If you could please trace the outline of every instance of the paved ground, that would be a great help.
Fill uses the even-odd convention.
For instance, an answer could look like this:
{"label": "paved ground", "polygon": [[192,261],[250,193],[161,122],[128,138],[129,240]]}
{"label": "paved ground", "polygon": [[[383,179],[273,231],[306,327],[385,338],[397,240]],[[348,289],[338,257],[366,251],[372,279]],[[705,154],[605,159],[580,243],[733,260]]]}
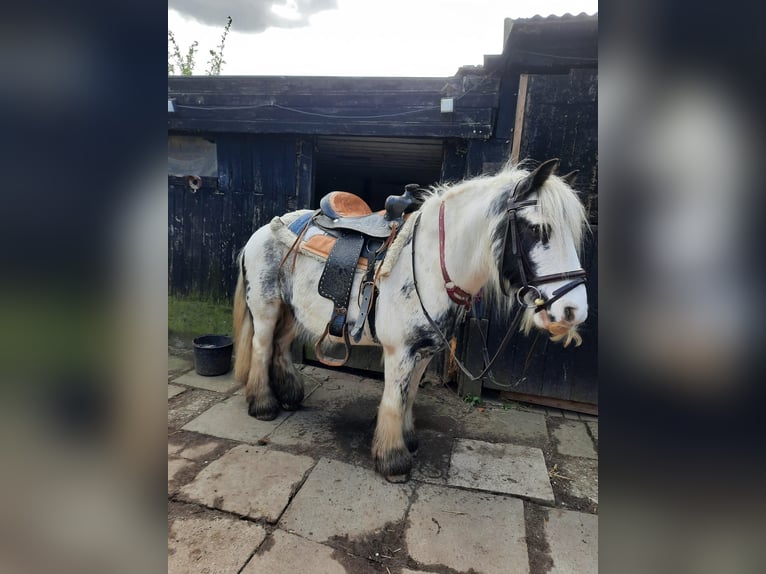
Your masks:
{"label": "paved ground", "polygon": [[302,409],[265,423],[248,416],[242,392],[230,376],[200,377],[194,373],[190,359],[170,354],[168,384],[168,473],[169,573],[360,573],[559,573],[583,574],[597,572],[598,478],[598,423],[595,417],[517,404],[486,403],[478,409],[461,401],[452,390],[432,383],[422,384],[414,410],[420,442],[410,482],[391,485],[372,471],[370,448],[376,410],[382,390],[382,381],[309,366],[301,367],[307,395]]}

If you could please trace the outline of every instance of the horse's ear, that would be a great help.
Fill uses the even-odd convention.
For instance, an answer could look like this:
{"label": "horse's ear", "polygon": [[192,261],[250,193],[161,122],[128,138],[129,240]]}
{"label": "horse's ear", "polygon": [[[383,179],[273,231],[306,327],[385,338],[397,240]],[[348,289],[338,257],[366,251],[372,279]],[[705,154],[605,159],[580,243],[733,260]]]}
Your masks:
{"label": "horse's ear", "polygon": [[541,163],[538,167],[521,181],[516,188],[515,199],[520,199],[541,188],[551,174],[557,169],[559,162],[559,158],[554,158]]}
{"label": "horse's ear", "polygon": [[561,177],[561,178],[568,186],[573,187],[574,184],[577,176],[579,174],[579,170],[574,170],[562,176]]}

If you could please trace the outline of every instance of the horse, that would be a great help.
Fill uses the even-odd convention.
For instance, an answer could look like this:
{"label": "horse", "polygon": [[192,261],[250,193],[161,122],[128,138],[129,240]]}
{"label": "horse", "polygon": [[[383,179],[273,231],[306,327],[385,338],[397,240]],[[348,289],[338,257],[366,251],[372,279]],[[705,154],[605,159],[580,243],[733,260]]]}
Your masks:
{"label": "horse", "polygon": [[[474,297],[480,293],[493,301],[496,311],[505,315],[517,307],[520,319],[514,328],[528,334],[533,327],[548,332],[553,340],[579,345],[582,340],[576,329],[588,316],[584,271],[580,268],[579,249],[587,225],[584,208],[571,185],[574,173],[557,176],[558,159],[542,162],[533,172],[509,162],[496,175],[484,175],[452,184],[435,185],[425,191],[422,203],[402,227],[398,238],[404,238],[398,257],[385,275],[376,276],[377,290],[375,336],[367,324],[357,345],[379,345],[383,350],[385,380],[371,449],[375,470],[394,483],[408,480],[417,441],[412,410],[420,380],[434,354],[447,347],[447,341],[454,336]],[[334,303],[317,293],[323,263],[301,251],[291,253],[292,248],[276,236],[273,225],[263,226],[252,235],[238,256],[239,273],[234,298],[235,378],[244,385],[249,414],[260,420],[274,420],[280,409],[297,410],[304,397],[303,382],[291,359],[290,347],[296,336],[306,342],[315,342],[322,337]],[[357,297],[351,297],[346,316],[352,324],[361,311]],[[351,293],[357,293],[362,285],[363,270],[356,269]],[[286,224],[311,211],[302,210],[284,215],[281,219]]]}

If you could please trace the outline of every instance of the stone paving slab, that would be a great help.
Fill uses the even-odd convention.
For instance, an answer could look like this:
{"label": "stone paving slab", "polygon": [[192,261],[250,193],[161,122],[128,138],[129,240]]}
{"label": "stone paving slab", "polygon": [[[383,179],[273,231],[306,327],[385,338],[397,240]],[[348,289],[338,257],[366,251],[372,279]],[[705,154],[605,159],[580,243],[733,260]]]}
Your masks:
{"label": "stone paving slab", "polygon": [[238,389],[241,385],[234,379],[233,369],[224,375],[216,376],[202,376],[193,370],[174,379],[174,383],[217,392],[228,393]]}
{"label": "stone paving slab", "polygon": [[411,484],[392,484],[372,471],[323,457],[313,470],[280,521],[280,528],[318,542],[325,542],[335,536],[355,537],[380,529],[390,522],[397,522],[403,519],[409,504],[409,497],[413,488]]}
{"label": "stone paving slab", "polygon": [[357,454],[362,453],[365,458],[369,460],[369,451],[380,394],[375,388],[348,389],[348,383],[331,381],[320,386],[304,401],[302,408],[297,411],[271,434],[269,439],[272,444],[313,448],[323,447],[329,448],[338,456],[345,458],[349,456],[354,460],[358,458]]}
{"label": "stone paving slab", "polygon": [[523,574],[529,571],[525,533],[524,506],[521,500],[508,497],[465,491],[430,485],[419,485],[417,492],[417,498],[410,508],[408,525],[405,536],[410,556],[422,566],[444,565],[462,573],[471,569],[477,573],[496,574]]}
{"label": "stone paving slab", "polygon": [[185,445],[174,442],[169,436],[167,445],[168,449],[168,456],[177,455],[177,453],[184,448]]}
{"label": "stone paving slab", "polygon": [[356,571],[366,571],[362,562],[357,559],[348,557],[343,560],[352,569],[348,570],[334,558],[334,549],[276,529],[271,535],[272,545],[267,541],[263,549],[256,553],[242,571],[242,574],[300,574],[304,573],[331,574],[345,574]]}
{"label": "stone paving slab", "polygon": [[561,454],[569,456],[575,456],[596,459],[597,455],[591,438],[586,428],[586,423],[582,422],[568,421],[562,421],[552,429],[552,435],[556,443],[556,450]]}
{"label": "stone paving slab", "polygon": [[453,448],[448,481],[449,485],[521,496],[551,504],[555,502],[543,454],[540,449],[508,444],[496,444],[466,439],[456,439]]}
{"label": "stone paving slab", "polygon": [[331,371],[331,377],[320,384],[304,402],[304,404],[318,406],[331,406],[337,408],[343,405],[365,398],[371,398],[379,401],[382,396],[383,388],[383,382],[370,379],[364,379],[354,375],[337,371]]}
{"label": "stone paving slab", "polygon": [[168,373],[179,373],[193,368],[193,362],[188,359],[174,355],[168,355]]}
{"label": "stone paving slab", "polygon": [[179,428],[217,403],[224,397],[221,394],[205,390],[197,389],[190,389],[179,395],[174,401],[168,412],[168,426],[172,428]]}
{"label": "stone paving slab", "polygon": [[299,456],[248,445],[239,445],[205,467],[192,482],[181,489],[181,496],[187,500],[200,503],[204,505],[257,519],[264,519],[271,523],[276,522],[292,496],[314,463],[314,459],[304,456]]}
{"label": "stone paving slab", "polygon": [[310,446],[328,442],[336,440],[328,419],[328,413],[321,409],[303,407],[295,412],[273,431],[269,437],[269,444],[288,446]]}
{"label": "stone paving slab", "polygon": [[229,439],[254,444],[271,433],[293,413],[283,411],[272,421],[261,421],[249,415],[247,411],[247,403],[243,395],[235,395],[219,403],[186,424],[183,429],[217,437]]}
{"label": "stone paving slab", "polygon": [[483,411],[475,409],[464,418],[464,435],[471,438],[493,442],[536,444],[545,443],[548,439],[545,417],[542,413],[528,412],[516,409],[491,408]]}
{"label": "stone paving slab", "polygon": [[168,484],[168,493],[172,492],[177,486],[175,483],[176,477],[183,471],[193,466],[192,462],[184,459],[174,458],[169,458],[167,463],[168,469],[168,474],[167,478]]}
{"label": "stone paving slab", "polygon": [[335,373],[341,372],[330,369],[324,368],[311,365],[301,365],[297,368],[301,371],[300,372],[306,375],[313,377],[319,381],[323,381],[327,380]]}
{"label": "stone paving slab", "polygon": [[568,491],[574,496],[580,498],[586,498],[598,505],[598,461],[593,459],[569,457],[561,461],[558,472],[570,479],[564,483]]}
{"label": "stone paving slab", "polygon": [[414,457],[411,478],[418,481],[434,484],[447,485],[450,461],[452,450],[452,439],[440,433],[426,430],[418,431],[416,422],[416,432],[419,442],[419,448]]}
{"label": "stone paving slab", "polygon": [[205,459],[209,455],[213,453],[220,445],[216,442],[211,441],[208,442],[184,448],[176,452],[177,455],[188,460],[197,461]]}
{"label": "stone paving slab", "polygon": [[177,395],[186,391],[186,388],[180,386],[169,384],[168,387],[168,399],[172,398]]}
{"label": "stone paving slab", "polygon": [[547,540],[550,548],[550,555],[553,561],[553,567],[548,571],[552,574],[575,574],[594,573],[598,571],[598,516],[560,509],[548,509],[548,517],[544,526]]}
{"label": "stone paving slab", "polygon": [[236,574],[247,561],[253,552],[266,537],[266,532],[261,526],[248,522],[227,517],[211,519],[185,518],[176,519],[169,530],[168,551],[168,574],[187,574],[192,572],[227,573]]}

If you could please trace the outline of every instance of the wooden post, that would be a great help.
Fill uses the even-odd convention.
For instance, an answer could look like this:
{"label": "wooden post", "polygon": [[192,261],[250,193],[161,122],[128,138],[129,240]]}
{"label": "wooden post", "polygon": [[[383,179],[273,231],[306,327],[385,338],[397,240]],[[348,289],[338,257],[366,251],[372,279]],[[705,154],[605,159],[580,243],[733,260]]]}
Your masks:
{"label": "wooden post", "polygon": [[517,98],[511,157],[513,164],[518,164],[519,157],[526,105],[526,100],[528,81],[528,74],[521,74],[520,78]]}

